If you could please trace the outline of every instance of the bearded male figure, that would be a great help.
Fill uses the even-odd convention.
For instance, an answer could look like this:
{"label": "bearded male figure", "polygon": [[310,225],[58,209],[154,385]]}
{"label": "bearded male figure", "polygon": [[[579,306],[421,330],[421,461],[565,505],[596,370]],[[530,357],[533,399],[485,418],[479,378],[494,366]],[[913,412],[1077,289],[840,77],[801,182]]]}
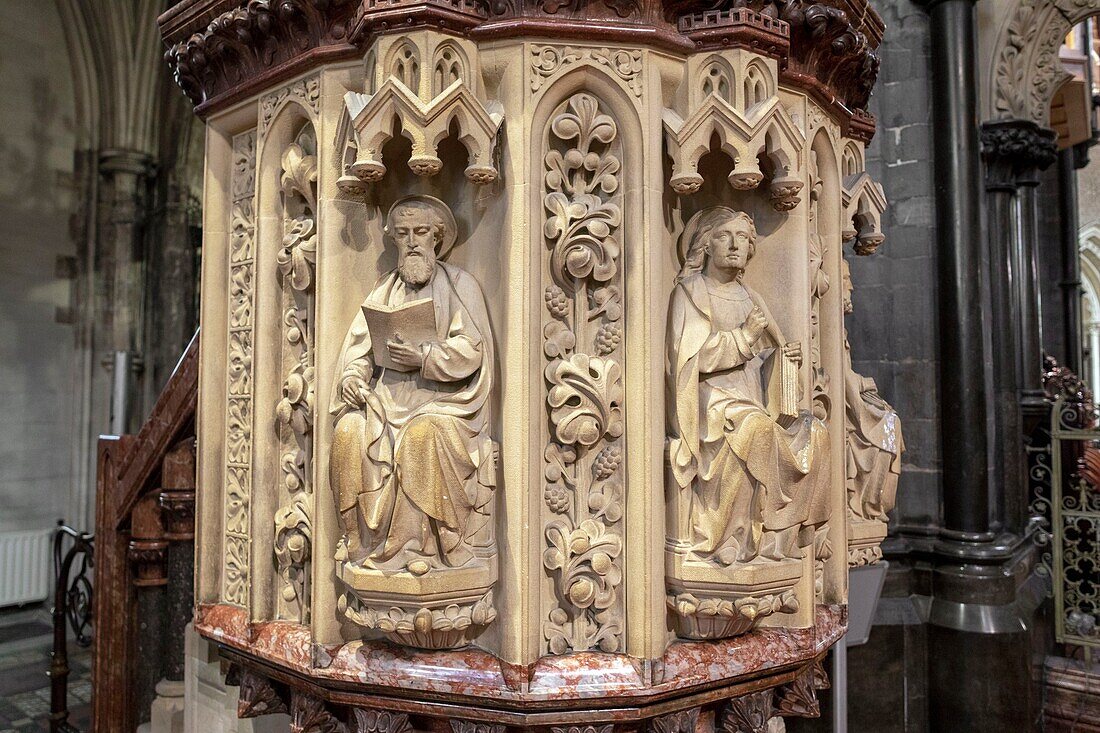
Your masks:
{"label": "bearded male figure", "polygon": [[804,410],[785,428],[770,414],[766,375],[769,359],[786,358],[801,364],[801,345],[787,341],[761,297],[743,284],[744,271],[756,248],[756,230],[750,215],[720,206],[701,211],[689,221],[681,239],[682,267],[670,302],[668,370],[670,390],[670,455],[672,475],[688,509],[693,553],[724,565],[750,561],[761,555],[774,559],[800,556],[799,547],[806,547],[813,541],[813,530],[828,519],[828,439],[824,425]]}
{"label": "bearded male figure", "polygon": [[489,436],[491,383],[495,356],[485,300],[476,281],[466,271],[437,259],[452,248],[458,230],[448,205],[430,196],[409,196],[394,203],[387,216],[385,235],[398,249],[398,267],[382,276],[363,303],[390,308],[430,297],[435,313],[436,339],[413,345],[396,334],[385,343],[392,361],[405,370],[378,367],[364,313],[358,313],[344,341],[332,409],[337,421],[331,452],[330,476],[346,538],[337,557],[384,570],[407,570],[417,576],[439,567],[459,567],[471,561],[480,536],[487,532],[494,484],[493,447]]}

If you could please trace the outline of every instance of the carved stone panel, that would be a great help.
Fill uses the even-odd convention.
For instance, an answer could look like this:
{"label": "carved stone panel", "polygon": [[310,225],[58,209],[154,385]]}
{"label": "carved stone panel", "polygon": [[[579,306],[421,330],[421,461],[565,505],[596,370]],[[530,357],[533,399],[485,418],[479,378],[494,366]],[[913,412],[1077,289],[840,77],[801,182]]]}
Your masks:
{"label": "carved stone panel", "polygon": [[799,372],[803,362],[802,343],[786,338],[764,299],[742,282],[744,273],[758,247],[765,247],[749,214],[720,206],[701,210],[686,223],[680,242],[681,267],[670,302],[668,321],[669,439],[668,604],[678,636],[685,638],[719,638],[744,633],[769,614],[796,611],[800,602],[813,603],[813,598],[798,599],[794,590],[803,576],[803,557],[829,516],[829,442],[825,424],[799,403]]}
{"label": "carved stone panel", "polygon": [[234,137],[232,143],[233,154],[230,187],[232,198],[230,227],[228,335],[227,352],[228,386],[225,407],[226,412],[224,505],[225,521],[222,597],[228,603],[243,606],[248,605],[251,521],[250,502],[252,487],[252,404],[253,392],[252,367],[255,296],[255,199],[256,133],[251,130]]}
{"label": "carved stone panel", "polygon": [[275,411],[285,503],[276,511],[274,553],[281,580],[281,614],[303,623],[309,622],[309,599],[314,507],[313,484],[313,443],[315,362],[314,343],[316,295],[314,286],[317,248],[317,213],[316,190],[317,170],[316,141],[312,124],[307,123],[281,156],[282,245],[276,261],[281,292],[281,359],[284,378],[280,398]]}
{"label": "carved stone panel", "polygon": [[338,365],[329,411],[335,425],[329,472],[343,535],[336,552],[338,577],[345,587],[339,610],[347,620],[406,645],[433,649],[465,646],[496,618],[492,590],[497,574],[494,518],[497,448],[490,435],[495,356],[493,337],[481,288],[468,272],[444,260],[456,241],[457,225],[447,204],[430,196],[408,196],[393,203],[386,220],[386,241],[398,249],[397,268],[383,275],[366,297],[348,331]]}
{"label": "carved stone panel", "polygon": [[[887,514],[894,506],[904,447],[900,420],[896,412],[881,396],[873,379],[853,372],[850,348],[845,334],[844,355],[846,450],[847,467],[846,482],[848,501],[847,512],[849,529],[848,550],[848,566],[859,566],[877,562],[882,556],[880,544],[887,531]],[[845,314],[853,311],[852,295],[853,289],[847,261],[842,264]]]}
{"label": "carved stone panel", "polygon": [[563,102],[551,116],[543,150],[543,209],[544,275],[543,350],[547,361],[544,371],[549,432],[544,452],[545,547],[542,563],[554,582],[555,602],[544,624],[545,649],[552,654],[597,649],[608,652],[622,650],[622,535],[624,475],[623,458],[623,282],[620,259],[623,216],[621,185],[622,150],[617,123],[596,96],[581,91]]}

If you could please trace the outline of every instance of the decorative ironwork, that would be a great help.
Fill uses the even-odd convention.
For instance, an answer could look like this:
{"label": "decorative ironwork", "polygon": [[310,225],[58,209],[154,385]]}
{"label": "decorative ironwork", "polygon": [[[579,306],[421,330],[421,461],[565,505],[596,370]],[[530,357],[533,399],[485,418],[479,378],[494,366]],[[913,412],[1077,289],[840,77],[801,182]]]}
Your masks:
{"label": "decorative ironwork", "polygon": [[[50,733],[79,733],[77,729],[68,723],[69,714],[67,696],[68,677],[70,673],[68,662],[68,636],[70,629],[77,644],[82,647],[90,646],[92,639],[92,588],[90,575],[93,564],[94,535],[86,532],[79,532],[59,522],[53,541],[55,588],[52,616],[54,637],[49,674],[51,681]],[[66,551],[67,538],[73,542]]]}
{"label": "decorative ironwork", "polygon": [[1096,482],[1096,466],[1100,465],[1100,431],[1097,406],[1085,390],[1069,397],[1062,393],[1055,401],[1051,416],[1051,468],[1052,480],[1051,509],[1056,638],[1061,643],[1100,648],[1100,486]]}

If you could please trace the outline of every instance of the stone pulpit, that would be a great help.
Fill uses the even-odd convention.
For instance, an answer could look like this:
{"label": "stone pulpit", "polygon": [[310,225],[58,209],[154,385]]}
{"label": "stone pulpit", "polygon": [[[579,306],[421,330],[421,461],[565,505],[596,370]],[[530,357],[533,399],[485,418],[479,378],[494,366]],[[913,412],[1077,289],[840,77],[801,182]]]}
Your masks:
{"label": "stone pulpit", "polygon": [[239,677],[241,717],[285,712],[294,731],[498,733],[528,731],[761,733],[783,716],[815,716],[824,654],[846,633],[848,568],[878,561],[902,461],[901,423],[872,380],[853,373],[844,319],[854,300],[845,256],[871,255],[882,242],[883,189],[864,171],[865,147],[876,127],[866,108],[876,75],[883,24],[865,0],[693,2],[689,0],[187,0],[160,17],[167,62],[206,123],[195,625]]}

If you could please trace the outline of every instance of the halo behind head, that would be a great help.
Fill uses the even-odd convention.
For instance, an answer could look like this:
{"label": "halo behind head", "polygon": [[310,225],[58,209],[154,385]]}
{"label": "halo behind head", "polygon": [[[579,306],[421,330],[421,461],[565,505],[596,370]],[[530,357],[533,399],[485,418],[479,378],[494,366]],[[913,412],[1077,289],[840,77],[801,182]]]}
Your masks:
{"label": "halo behind head", "polygon": [[688,221],[680,237],[677,250],[680,264],[683,265],[687,260],[690,248],[698,236],[706,233],[722,222],[739,218],[745,219],[749,222],[755,240],[756,233],[755,225],[751,217],[747,212],[739,211],[727,206],[714,206],[696,212]]}
{"label": "halo behind head", "polygon": [[441,200],[429,195],[418,194],[403,197],[394,202],[387,212],[384,232],[388,237],[390,233],[390,225],[394,214],[399,208],[408,207],[426,208],[434,212],[443,224],[444,234],[436,249],[436,257],[443,260],[454,246],[457,238],[457,223],[449,206]]}

